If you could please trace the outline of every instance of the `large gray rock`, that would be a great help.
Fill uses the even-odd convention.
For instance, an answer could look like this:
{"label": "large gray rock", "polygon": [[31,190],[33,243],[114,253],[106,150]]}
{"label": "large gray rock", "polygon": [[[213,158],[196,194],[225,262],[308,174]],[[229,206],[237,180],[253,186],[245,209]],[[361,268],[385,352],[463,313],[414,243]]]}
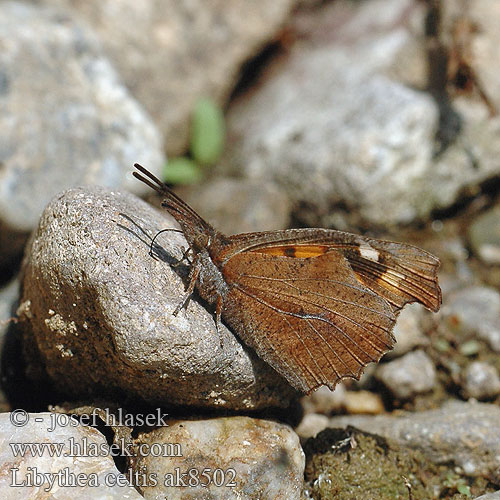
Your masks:
{"label": "large gray rock", "polygon": [[[156,474],[160,480],[158,485],[140,489],[146,499],[167,498],[171,500],[196,500],[204,498],[223,500],[239,499],[244,500],[266,499],[281,500],[298,500],[302,498],[305,458],[297,436],[289,426],[270,421],[245,417],[223,418],[187,421],[178,420],[164,427],[139,435],[136,443],[149,446],[177,443],[182,451],[181,456],[170,453],[171,456],[154,456],[147,454],[138,458],[134,465],[134,470],[148,474]],[[182,481],[191,487],[185,487],[175,478],[180,476],[176,471],[180,471]]]}
{"label": "large gray rock", "polygon": [[[127,482],[127,478],[118,471],[113,460],[112,452],[107,444],[105,436],[92,427],[81,425],[75,420],[54,420],[56,414],[44,413],[27,413],[18,410],[17,413],[4,413],[0,414],[0,489],[0,495],[3,500],[22,500],[26,499],[39,500],[50,498],[61,500],[112,500],[116,499],[139,500],[143,497]],[[25,444],[38,447],[38,451],[19,449]]]}
{"label": "large gray rock", "polygon": [[[342,24],[336,25],[334,41],[297,44],[292,50],[289,59],[276,70],[259,89],[231,109],[228,116],[228,127],[231,139],[226,162],[251,177],[272,180],[284,186],[295,202],[308,202],[318,215],[328,213],[331,206],[341,203],[352,209],[358,209],[365,219],[380,225],[408,222],[429,212],[433,205],[435,193],[429,190],[428,177],[432,170],[433,138],[438,126],[438,111],[430,95],[410,88],[388,76],[394,60],[412,36],[411,29],[397,21],[412,1],[364,1],[355,9],[350,9]],[[370,18],[376,22],[376,29],[365,29]],[[385,16],[377,17],[377,10],[383,9]]]}
{"label": "large gray rock", "polygon": [[151,114],[167,138],[167,147],[169,154],[177,154],[183,151],[187,145],[190,116],[197,98],[210,96],[222,103],[226,100],[237,80],[242,64],[257,54],[261,48],[275,38],[297,0],[249,1],[243,0],[196,0],[187,2],[174,0],[149,0],[138,2],[134,0],[44,0],[43,3],[71,8],[87,21],[98,34],[108,55],[117,67],[131,91]]}
{"label": "large gray rock", "polygon": [[163,233],[156,241],[159,258],[154,259],[148,255],[151,238],[162,228],[171,227],[173,220],[132,195],[96,187],[69,190],[57,196],[46,208],[26,254],[20,311],[26,333],[27,349],[31,354],[30,372],[35,374],[39,356],[56,386],[74,398],[86,395],[120,398],[122,394],[153,404],[170,405],[178,404],[239,409],[252,409],[270,406],[287,406],[296,392],[252,351],[245,348],[223,324],[218,335],[212,313],[194,299],[176,316],[171,315],[184,294],[185,285],[178,272],[186,279],[186,265],[173,269],[171,264],[181,257],[186,241],[177,233]]}
{"label": "large gray rock", "polygon": [[[316,11],[321,35],[314,40],[296,44],[291,50],[289,58],[272,69],[258,90],[251,92],[230,109],[228,117],[230,147],[225,160],[226,168],[244,171],[247,176],[276,182],[285,188],[294,201],[307,205],[299,214],[308,223],[342,226],[346,221],[331,218],[331,209],[336,208],[345,218],[352,212],[358,212],[367,224],[382,226],[404,224],[429,217],[433,210],[449,207],[463,196],[464,191],[499,174],[500,141],[498,132],[500,117],[490,118],[484,102],[463,98],[453,101],[461,128],[460,134],[439,157],[435,157],[435,137],[440,128],[438,106],[429,93],[410,84],[423,81],[422,75],[406,76],[415,59],[420,73],[426,71],[421,56],[425,51],[424,22],[424,4],[407,0],[370,0],[363,2],[336,2]],[[493,60],[498,60],[498,34],[488,30],[480,42],[488,46],[484,53],[497,52]],[[487,27],[498,21],[497,7],[490,7]],[[488,16],[487,2],[480,2],[482,15]],[[485,57],[483,66],[497,67]],[[498,83],[490,88],[495,95]]]}
{"label": "large gray rock", "polygon": [[486,476],[496,484],[500,484],[500,407],[492,404],[451,401],[439,409],[407,414],[399,417],[387,416],[347,416],[330,418],[330,427],[344,427],[350,424],[367,432],[378,434],[399,444],[420,450],[434,463],[452,462],[461,467],[464,473],[471,476]]}
{"label": "large gray rock", "polygon": [[94,183],[114,187],[123,187],[142,194],[145,189],[125,174],[134,161],[141,161],[158,173],[164,161],[161,137],[150,119],[120,81],[92,34],[66,14],[51,9],[14,2],[0,2],[0,128],[2,132],[0,157],[0,266],[18,253],[26,238],[26,234],[34,228],[45,205],[57,193],[73,185]]}

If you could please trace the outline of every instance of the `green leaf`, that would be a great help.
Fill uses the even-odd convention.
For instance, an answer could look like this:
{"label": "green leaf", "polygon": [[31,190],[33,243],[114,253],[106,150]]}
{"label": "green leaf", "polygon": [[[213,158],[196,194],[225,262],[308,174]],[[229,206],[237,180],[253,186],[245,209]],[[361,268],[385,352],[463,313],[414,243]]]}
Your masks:
{"label": "green leaf", "polygon": [[459,352],[463,355],[468,356],[472,356],[476,354],[480,351],[481,346],[479,342],[475,340],[470,340],[460,345],[459,350]]}
{"label": "green leaf", "polygon": [[462,494],[468,497],[471,497],[472,495],[469,486],[462,483],[457,485],[457,491]]}
{"label": "green leaf", "polygon": [[451,347],[449,342],[447,340],[440,338],[438,338],[434,343],[435,348],[440,351],[442,352],[446,352],[450,350]]}
{"label": "green leaf", "polygon": [[199,163],[203,165],[210,165],[215,163],[219,158],[222,152],[224,144],[225,128],[224,117],[221,109],[212,99],[199,99],[195,106],[191,127],[191,132],[190,151],[193,158]]}
{"label": "green leaf", "polygon": [[179,157],[168,161],[164,169],[164,181],[171,184],[192,184],[200,182],[203,177],[202,171],[197,163],[185,157]]}

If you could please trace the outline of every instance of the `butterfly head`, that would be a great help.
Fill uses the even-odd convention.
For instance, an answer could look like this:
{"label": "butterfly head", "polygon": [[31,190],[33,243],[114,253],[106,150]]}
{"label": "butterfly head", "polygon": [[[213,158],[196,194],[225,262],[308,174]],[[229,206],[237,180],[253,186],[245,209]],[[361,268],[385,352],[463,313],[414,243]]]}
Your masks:
{"label": "butterfly head", "polygon": [[191,249],[195,252],[199,252],[210,245],[210,242],[216,234],[216,230],[201,217],[186,203],[172,191],[172,189],[139,164],[134,165],[138,172],[133,172],[134,177],[147,185],[164,197],[162,205],[176,220],[180,226]]}
{"label": "butterfly head", "polygon": [[176,220],[180,226],[189,245],[195,253],[200,251],[204,248],[208,247],[212,238],[215,233],[215,229],[184,203],[180,204],[177,197],[173,198],[170,196],[163,200],[162,205]]}

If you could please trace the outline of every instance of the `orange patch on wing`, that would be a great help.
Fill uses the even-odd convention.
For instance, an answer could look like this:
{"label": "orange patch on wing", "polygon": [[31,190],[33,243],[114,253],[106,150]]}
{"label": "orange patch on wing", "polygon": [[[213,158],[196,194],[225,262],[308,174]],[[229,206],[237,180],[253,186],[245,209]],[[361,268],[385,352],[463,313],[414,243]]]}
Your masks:
{"label": "orange patch on wing", "polygon": [[308,258],[320,256],[326,253],[329,247],[324,245],[291,245],[289,246],[276,246],[260,248],[253,250],[253,252],[271,255],[291,257],[294,258]]}

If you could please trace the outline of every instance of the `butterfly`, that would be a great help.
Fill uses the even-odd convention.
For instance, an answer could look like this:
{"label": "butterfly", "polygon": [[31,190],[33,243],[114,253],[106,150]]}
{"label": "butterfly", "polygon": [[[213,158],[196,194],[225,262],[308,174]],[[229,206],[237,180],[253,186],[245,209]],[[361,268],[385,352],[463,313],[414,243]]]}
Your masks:
{"label": "butterfly", "polygon": [[139,164],[135,164],[134,176],[164,197],[162,205],[177,221],[189,245],[184,255],[191,258],[187,290],[174,313],[178,313],[196,288],[201,297],[215,306],[216,327],[222,319],[237,335],[296,389],[308,394],[324,384],[332,389],[340,380],[347,377],[358,379],[367,364],[378,360],[394,346],[393,328],[399,311],[408,303],[419,302],[432,311],[437,311],[441,303],[441,293],[437,277],[440,260],[426,251],[411,245],[375,239],[330,229],[295,229],[247,233],[227,236],[219,232],[203,219],[165,184]]}

